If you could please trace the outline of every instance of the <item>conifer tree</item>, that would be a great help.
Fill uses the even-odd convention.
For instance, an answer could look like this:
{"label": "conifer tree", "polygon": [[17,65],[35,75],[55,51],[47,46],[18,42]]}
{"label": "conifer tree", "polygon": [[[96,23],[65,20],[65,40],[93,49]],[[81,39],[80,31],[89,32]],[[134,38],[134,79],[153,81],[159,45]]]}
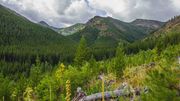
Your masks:
{"label": "conifer tree", "polygon": [[80,40],[80,42],[78,46],[76,51],[74,60],[75,64],[79,66],[82,65],[85,60],[87,60],[87,56],[86,58],[87,54],[87,46],[86,41],[84,37],[84,35]]}
{"label": "conifer tree", "polygon": [[36,59],[36,61],[35,65],[32,66],[30,72],[30,77],[32,85],[32,87],[37,86],[38,83],[41,79],[41,72],[42,74],[41,68],[42,70],[40,60],[38,56]]}
{"label": "conifer tree", "polygon": [[115,68],[114,69],[117,76],[122,76],[123,71],[125,66],[124,53],[123,48],[123,44],[119,44],[118,48],[117,46],[115,61]]}

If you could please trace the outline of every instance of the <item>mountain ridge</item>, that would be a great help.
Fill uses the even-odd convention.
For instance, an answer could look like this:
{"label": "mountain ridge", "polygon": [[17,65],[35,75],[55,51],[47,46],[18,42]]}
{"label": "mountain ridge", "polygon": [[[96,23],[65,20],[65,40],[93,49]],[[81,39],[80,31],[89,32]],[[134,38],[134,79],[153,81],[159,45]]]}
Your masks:
{"label": "mountain ridge", "polygon": [[[139,37],[143,37],[150,32],[155,30],[157,29],[148,29],[141,26],[138,26],[132,23],[132,22],[130,23],[121,21],[110,17],[106,17],[94,16],[94,17],[90,19],[90,20],[85,23],[85,28],[83,30],[87,30],[89,28],[95,29],[101,31],[97,34],[100,36],[106,37],[110,36],[108,37],[114,37],[115,40],[123,39],[124,40],[125,38],[125,41],[133,41],[139,39]],[[80,30],[82,31],[77,32],[79,33],[79,32],[83,34],[84,33],[86,33],[86,31],[84,31]],[[138,35],[142,34],[142,36],[140,36]],[[150,21],[152,20],[148,20],[146,21]],[[76,34],[78,33],[73,33]],[[71,36],[73,36],[72,34]],[[81,34],[80,36],[82,36]],[[138,34],[139,33],[141,34]]]}
{"label": "mountain ridge", "polygon": [[106,57],[113,56],[115,52],[115,50],[119,43],[129,44],[137,40],[143,39],[145,37],[149,35],[149,29],[133,25],[133,24],[126,22],[120,21],[116,19],[109,17],[105,17],[95,16],[87,22],[85,24],[85,28],[84,28],[73,34],[68,36],[67,37],[77,42],[81,39],[82,36],[85,36],[84,37],[87,41],[88,46],[94,51],[95,51],[95,57],[98,57],[99,54],[102,53],[106,54]]}
{"label": "mountain ridge", "polygon": [[160,51],[166,47],[168,47],[170,45],[175,45],[179,43],[180,41],[180,16],[177,16],[173,18],[166,22],[162,27],[151,33],[146,37],[131,44],[129,44],[125,50],[126,50],[126,53],[136,53],[142,50],[146,50],[156,48],[154,47],[159,47],[158,51]]}
{"label": "mountain ridge", "polygon": [[157,20],[143,19],[137,19],[129,23],[139,26],[143,27],[147,27],[154,28],[156,29],[161,27],[165,22],[157,21]]}
{"label": "mountain ridge", "polygon": [[[9,15],[10,18],[7,20],[6,18],[2,17],[3,21],[7,21],[7,22],[3,22],[6,24],[12,23],[12,22],[16,24],[12,26],[13,30],[12,28],[13,33],[18,32],[14,35],[16,36],[17,33],[22,33],[24,34],[17,34],[21,37],[13,38],[15,37],[12,37],[12,43],[10,39],[9,42],[11,44],[21,43],[26,44],[32,44],[37,47],[39,47],[35,45],[41,45],[42,49],[44,49],[45,44],[50,46],[51,47],[57,45],[61,47],[67,46],[71,47],[71,45],[74,46],[78,43],[82,36],[84,36],[87,41],[88,47],[90,47],[91,48],[93,52],[91,53],[97,52],[103,52],[102,57],[104,53],[110,55],[114,54],[116,48],[119,42],[127,44],[131,43],[137,40],[143,39],[145,37],[149,35],[149,29],[141,27],[134,25],[131,23],[120,21],[120,20],[109,17],[105,17],[95,16],[84,24],[75,24],[71,29],[71,26],[67,28],[67,32],[71,32],[68,36],[66,32],[66,36],[57,33],[57,31],[52,30],[51,26],[50,26],[44,21],[42,21],[38,23],[33,23],[30,21],[25,19],[21,19],[21,17],[15,16],[11,12],[10,10],[9,14],[14,16],[12,19]],[[2,29],[1,33],[6,32],[11,33],[8,27],[6,25],[7,31],[3,29]],[[2,10],[2,15],[8,13]],[[2,38],[2,42],[5,43],[3,39]],[[70,50],[74,52],[74,49]],[[100,54],[98,53],[97,53],[96,56]],[[12,20],[13,21],[9,21],[8,20]],[[65,29],[61,29],[59,30],[63,30]],[[108,51],[105,49],[109,49]],[[24,33],[27,33],[27,35],[25,34]],[[61,50],[60,47],[59,50]]]}
{"label": "mountain ridge", "polygon": [[51,26],[44,21],[41,21],[36,24],[38,24],[45,27],[49,28],[57,32],[58,32],[59,28],[57,28],[53,26]]}
{"label": "mountain ridge", "polygon": [[[80,30],[84,29],[86,25],[87,26],[93,23],[91,23],[91,22],[96,19],[96,20],[99,19],[114,19],[115,21],[125,23],[130,24],[137,27],[142,27],[140,28],[146,30],[146,33],[149,33],[156,30],[165,24],[165,22],[157,21],[158,20],[143,19],[137,19],[131,22],[126,22],[116,19],[109,17],[94,16],[94,17],[90,19],[85,23],[78,23],[68,27],[60,28],[59,29],[58,33],[59,33],[66,36],[71,35],[79,31]],[[79,27],[78,29],[78,25],[81,25],[80,29]],[[123,30],[123,28],[119,27],[119,28]]]}

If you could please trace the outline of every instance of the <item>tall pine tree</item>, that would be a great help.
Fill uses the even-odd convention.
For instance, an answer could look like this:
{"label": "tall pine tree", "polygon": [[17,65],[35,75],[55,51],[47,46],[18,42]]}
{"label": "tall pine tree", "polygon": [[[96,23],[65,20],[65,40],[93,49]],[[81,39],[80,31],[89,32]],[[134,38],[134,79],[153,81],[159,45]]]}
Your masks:
{"label": "tall pine tree", "polygon": [[80,66],[84,63],[83,62],[87,60],[88,53],[87,50],[88,52],[86,40],[83,35],[82,38],[81,37],[80,42],[77,49],[75,54],[74,63],[79,66]]}
{"label": "tall pine tree", "polygon": [[119,77],[123,75],[123,71],[125,66],[124,53],[123,48],[123,44],[120,43],[117,48],[116,52],[115,63],[115,68],[114,69],[117,76]]}

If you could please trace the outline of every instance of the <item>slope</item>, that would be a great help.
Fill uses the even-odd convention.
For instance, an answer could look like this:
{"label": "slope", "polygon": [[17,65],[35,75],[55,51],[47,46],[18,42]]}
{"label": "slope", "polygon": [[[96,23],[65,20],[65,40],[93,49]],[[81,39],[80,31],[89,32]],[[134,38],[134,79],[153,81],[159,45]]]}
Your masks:
{"label": "slope", "polygon": [[57,32],[58,32],[59,28],[54,27],[49,25],[44,21],[42,21],[38,22],[39,25],[49,28]]}
{"label": "slope", "polygon": [[79,32],[77,31],[81,30],[85,28],[85,25],[80,23],[78,23],[69,27],[64,28],[60,28],[58,31],[58,33],[60,33],[62,35],[67,36],[68,35],[72,35],[74,33]]}
{"label": "slope", "polygon": [[161,50],[163,49],[169,45],[177,44],[180,43],[180,16],[178,16],[173,18],[163,25],[163,27],[152,33],[150,35],[143,39],[135,42],[126,47],[126,52],[129,53],[135,53],[141,50],[154,49],[152,48],[156,47],[160,48],[159,51],[163,51]]}
{"label": "slope", "polygon": [[149,33],[150,32],[155,30],[145,28],[140,26],[133,25],[133,24],[120,21],[116,19],[114,19],[110,17],[105,17],[95,16],[95,17],[91,19],[85,24],[85,28],[69,36],[68,37],[78,42],[83,35],[85,37],[87,41],[89,46],[94,50],[96,54],[99,54],[104,53],[104,54],[108,53],[109,55],[113,55],[116,48],[119,42],[126,43],[130,43],[143,38],[147,36]]}
{"label": "slope", "polygon": [[137,19],[133,21],[130,23],[136,26],[141,27],[147,30],[147,32],[151,32],[157,30],[162,27],[165,23],[166,22],[162,22],[154,20],[141,19]]}
{"label": "slope", "polygon": [[110,37],[118,41],[120,40],[124,40],[130,42],[134,41],[135,40],[139,39],[145,36],[148,33],[144,33],[142,28],[137,27],[128,23],[123,22],[112,18],[110,17],[105,17],[95,16],[95,17],[91,19],[86,23],[86,27],[82,30],[74,35],[75,37],[78,33],[79,34],[87,36],[85,35],[90,32],[87,32],[92,29],[92,30],[96,30],[98,31],[97,36],[100,37]]}
{"label": "slope", "polygon": [[[75,48],[74,44],[75,42],[65,37],[46,27],[42,27],[42,26],[31,22],[27,19],[13,11],[7,8],[0,5],[0,58],[5,60],[8,61],[25,61],[28,57],[28,60],[33,60],[38,56],[42,57],[41,59],[45,61],[47,60],[51,60],[52,59],[53,62],[58,62],[61,56],[61,59],[66,58],[66,59],[70,56],[72,56],[73,52],[72,52]],[[47,59],[50,58],[52,58],[51,59]]]}

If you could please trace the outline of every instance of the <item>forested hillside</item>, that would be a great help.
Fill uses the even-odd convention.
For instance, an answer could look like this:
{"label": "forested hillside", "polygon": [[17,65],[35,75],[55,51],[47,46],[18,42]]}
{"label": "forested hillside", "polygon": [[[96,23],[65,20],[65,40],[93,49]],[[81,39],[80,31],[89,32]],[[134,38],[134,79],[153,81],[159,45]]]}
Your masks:
{"label": "forested hillside", "polygon": [[[163,49],[169,46],[170,45],[178,44],[180,41],[180,35],[179,37],[180,31],[180,17],[178,16],[177,16],[173,18],[167,22],[164,26],[153,33],[152,33],[147,37],[142,40],[137,41],[131,44],[126,47],[126,53],[136,53],[141,50],[146,50],[155,48],[157,46],[161,47],[161,49]],[[161,51],[160,49],[159,51]]]}
{"label": "forested hillside", "polygon": [[42,62],[46,62],[46,61],[52,64],[56,64],[60,61],[59,60],[68,62],[72,62],[72,60],[76,44],[77,43],[61,35],[50,29],[31,22],[22,16],[11,10],[0,5],[0,56],[1,72],[6,75],[10,75],[4,72],[6,71],[11,72],[10,76],[19,72],[20,73],[27,72],[24,74],[28,75],[29,70],[32,63],[35,63],[35,60],[38,56]]}
{"label": "forested hillside", "polygon": [[180,101],[180,20],[180,16],[175,17],[162,26],[150,33],[148,27],[144,28],[128,23],[122,22],[112,18],[95,17],[89,21],[83,29],[69,36],[63,36],[52,30],[47,27],[44,27],[38,24],[33,23],[27,19],[13,11],[0,5],[0,101],[79,101],[92,101],[97,100],[107,101],[111,100],[130,101]]}
{"label": "forested hillside", "polygon": [[[94,56],[98,59],[102,59],[103,56],[108,58],[114,56],[116,48],[119,42],[121,43],[128,44],[141,39],[145,37],[151,32],[157,30],[157,28],[159,28],[164,24],[162,23],[157,21],[158,25],[159,26],[155,28],[144,27],[135,25],[138,23],[128,23],[117,20],[110,17],[104,17],[96,16],[91,19],[84,25],[85,27],[77,32],[69,36],[68,37],[78,42],[83,35],[87,41],[88,46],[94,50],[91,50]],[[148,23],[150,27],[151,26],[157,26],[157,24],[151,23],[152,21],[147,20],[147,22],[145,19],[144,23]]]}

